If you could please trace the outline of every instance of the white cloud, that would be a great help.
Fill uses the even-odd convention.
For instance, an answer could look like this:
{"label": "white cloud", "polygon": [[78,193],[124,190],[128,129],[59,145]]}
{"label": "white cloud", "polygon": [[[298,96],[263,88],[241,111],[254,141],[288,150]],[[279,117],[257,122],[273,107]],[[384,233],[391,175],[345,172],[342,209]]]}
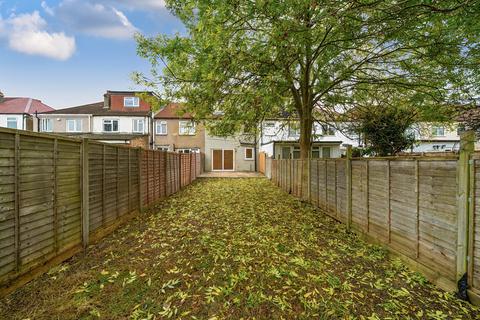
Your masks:
{"label": "white cloud", "polygon": [[53,8],[49,7],[45,1],[42,1],[41,4],[41,6],[48,15],[53,16],[54,16],[55,13]]}
{"label": "white cloud", "polygon": [[13,15],[4,22],[4,33],[8,39],[9,47],[14,50],[26,54],[43,56],[59,60],[67,60],[72,56],[76,48],[75,39],[62,33],[50,32],[46,31],[47,23],[41,16],[37,10],[32,13],[28,13],[17,15]]}
{"label": "white cloud", "polygon": [[163,9],[165,6],[165,1],[163,0],[100,0],[106,3],[109,3],[113,5],[122,5],[129,8],[130,9]]}
{"label": "white cloud", "polygon": [[89,1],[79,0],[65,0],[59,4],[55,11],[57,16],[61,21],[75,32],[79,32],[99,37],[119,39],[131,39],[137,30],[124,14],[124,13],[114,7],[98,3],[94,3]]}

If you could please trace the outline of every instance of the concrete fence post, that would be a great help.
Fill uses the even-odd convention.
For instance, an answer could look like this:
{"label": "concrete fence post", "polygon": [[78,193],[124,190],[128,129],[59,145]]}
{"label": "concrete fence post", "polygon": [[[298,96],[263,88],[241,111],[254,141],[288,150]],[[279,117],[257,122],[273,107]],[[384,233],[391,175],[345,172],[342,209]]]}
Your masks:
{"label": "concrete fence post", "polygon": [[352,145],[345,145],[346,147],[346,165],[345,169],[346,187],[346,209],[347,217],[346,222],[347,230],[351,230],[352,220]]}
{"label": "concrete fence post", "polygon": [[457,164],[457,237],[456,260],[456,280],[459,280],[466,274],[468,266],[468,245],[469,241],[468,237],[469,233],[469,228],[474,226],[469,226],[469,221],[470,201],[469,197],[470,193],[470,172],[469,168],[470,158],[474,151],[475,133],[471,131],[467,131],[461,135],[460,148],[460,155]]}
{"label": "concrete fence post", "polygon": [[86,249],[89,243],[89,214],[90,216],[89,207],[89,146],[88,139],[83,139],[81,147],[82,159],[82,171],[81,190],[82,206],[81,204],[82,212],[82,240],[83,248]]}

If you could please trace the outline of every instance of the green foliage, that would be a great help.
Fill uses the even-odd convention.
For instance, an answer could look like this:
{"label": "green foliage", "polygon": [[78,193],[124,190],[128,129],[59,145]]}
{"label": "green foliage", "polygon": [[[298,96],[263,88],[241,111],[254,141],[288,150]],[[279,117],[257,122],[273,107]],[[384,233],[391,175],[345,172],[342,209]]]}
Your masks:
{"label": "green foliage", "polygon": [[301,120],[301,157],[308,155],[313,120],[335,120],[339,109],[348,110],[357,105],[359,95],[373,97],[378,89],[386,86],[396,89],[400,94],[394,98],[403,105],[416,104],[435,109],[438,105],[469,99],[478,92],[479,20],[480,5],[478,1],[462,1],[452,0],[436,1],[414,0],[409,1],[299,0],[277,1],[166,0],[167,7],[185,24],[186,33],[169,37],[162,35],[150,38],[137,35],[138,54],[152,64],[151,77],[136,73],[134,78],[139,83],[155,89],[162,88],[162,99],[185,101],[188,109],[201,119],[211,119],[214,111],[223,111],[222,122],[240,122],[240,125],[221,125],[220,131],[226,134],[239,129],[245,124],[257,123],[266,116],[276,116],[283,111],[296,111]]}

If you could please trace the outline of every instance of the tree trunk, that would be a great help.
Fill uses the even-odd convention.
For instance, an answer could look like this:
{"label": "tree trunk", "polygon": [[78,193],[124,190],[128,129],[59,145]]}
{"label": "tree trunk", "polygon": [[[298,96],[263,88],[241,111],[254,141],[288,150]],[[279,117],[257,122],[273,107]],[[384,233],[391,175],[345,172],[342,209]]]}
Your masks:
{"label": "tree trunk", "polygon": [[309,173],[310,169],[311,147],[311,142],[313,121],[311,112],[303,112],[300,116],[300,158],[303,163],[302,168],[303,168],[301,178],[302,201],[308,201],[310,184],[310,177]]}

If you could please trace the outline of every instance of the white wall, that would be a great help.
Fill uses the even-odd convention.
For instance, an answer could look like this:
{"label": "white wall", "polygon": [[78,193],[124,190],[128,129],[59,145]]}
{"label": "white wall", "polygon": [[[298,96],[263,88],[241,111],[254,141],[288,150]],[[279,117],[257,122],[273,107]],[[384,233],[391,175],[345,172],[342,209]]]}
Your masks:
{"label": "white wall", "polygon": [[17,129],[25,129],[25,123],[23,115],[11,114],[0,114],[0,127],[7,127],[7,118],[16,118],[17,122]]}
{"label": "white wall", "polygon": [[103,128],[103,120],[119,120],[118,127],[118,133],[133,133],[133,119],[144,119],[144,132],[142,133],[147,133],[149,124],[148,117],[143,117],[121,116],[93,116],[93,124],[92,133],[104,133]]}
{"label": "white wall", "polygon": [[[236,137],[231,137],[227,138],[211,136],[206,132],[205,135],[205,171],[212,171],[212,149],[234,149],[234,171],[255,171],[255,160],[245,160],[245,148],[249,146],[242,146],[238,138]],[[258,160],[258,153],[257,158]]]}

